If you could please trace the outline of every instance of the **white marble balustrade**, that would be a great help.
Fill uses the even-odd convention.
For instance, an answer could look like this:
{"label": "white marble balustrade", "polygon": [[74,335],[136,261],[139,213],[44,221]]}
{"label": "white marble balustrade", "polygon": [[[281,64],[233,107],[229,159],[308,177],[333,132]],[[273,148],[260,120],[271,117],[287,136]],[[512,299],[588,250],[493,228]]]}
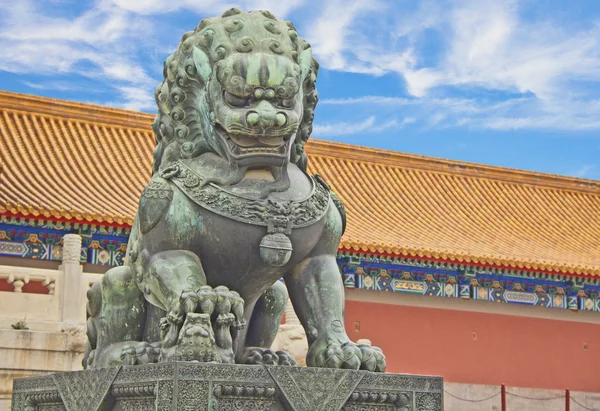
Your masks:
{"label": "white marble balustrade", "polygon": [[12,291],[18,293],[23,293],[23,287],[31,282],[38,282],[48,289],[48,294],[53,295],[55,291],[56,282],[60,274],[59,270],[42,269],[25,267],[5,266],[0,266],[0,280],[5,280],[14,287]]}

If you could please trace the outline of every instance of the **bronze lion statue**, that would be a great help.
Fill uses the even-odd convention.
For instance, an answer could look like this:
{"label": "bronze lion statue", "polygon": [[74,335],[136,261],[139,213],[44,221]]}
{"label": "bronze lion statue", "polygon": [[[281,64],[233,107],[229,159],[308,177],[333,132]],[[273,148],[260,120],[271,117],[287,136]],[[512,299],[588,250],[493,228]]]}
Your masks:
{"label": "bronze lion statue", "polygon": [[157,140],[152,177],[141,196],[128,245],[126,265],[110,269],[88,292],[88,340],[83,367],[90,368],[167,361],[193,361],[226,363],[295,365],[295,359],[285,352],[270,350],[289,296],[307,334],[309,346],[306,362],[309,366],[385,371],[385,359],[379,348],[351,343],[343,323],[344,288],[335,257],[345,225],[345,214],[341,202],[319,176],[308,176],[304,146],[310,135],[317,98],[316,83],[318,65],[307,42],[299,37],[292,23],[280,20],[267,11],[242,12],[233,8],[220,17],[204,19],[195,30],[185,34],[177,50],[164,63],[164,80],[155,91],[158,113],[153,127]]}

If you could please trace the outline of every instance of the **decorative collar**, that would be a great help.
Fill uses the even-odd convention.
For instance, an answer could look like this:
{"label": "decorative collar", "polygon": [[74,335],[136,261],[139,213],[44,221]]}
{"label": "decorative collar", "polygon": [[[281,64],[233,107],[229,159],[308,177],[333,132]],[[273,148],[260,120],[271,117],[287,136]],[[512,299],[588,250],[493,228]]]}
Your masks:
{"label": "decorative collar", "polygon": [[281,233],[290,234],[292,229],[312,225],[323,217],[328,208],[330,195],[328,187],[316,181],[313,177],[309,176],[312,186],[311,192],[305,199],[297,201],[285,201],[269,199],[253,199],[226,191],[213,183],[203,184],[203,178],[180,160],[161,171],[161,177],[171,181],[191,200],[198,205],[218,215],[252,225],[266,226],[269,233]]}

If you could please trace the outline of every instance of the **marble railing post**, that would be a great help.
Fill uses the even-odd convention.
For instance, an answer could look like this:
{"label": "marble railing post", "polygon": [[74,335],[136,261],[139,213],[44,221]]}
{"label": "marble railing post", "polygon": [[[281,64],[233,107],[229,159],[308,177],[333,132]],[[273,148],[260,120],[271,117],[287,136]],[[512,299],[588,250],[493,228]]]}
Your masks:
{"label": "marble railing post", "polygon": [[80,263],[80,257],[82,241],[81,236],[74,234],[68,234],[64,236],[62,264],[59,268],[61,272],[60,285],[60,294],[61,318],[62,322],[69,324],[85,323],[85,294],[83,291],[83,282],[82,267]]}
{"label": "marble railing post", "polygon": [[300,325],[300,322],[291,303],[288,299],[288,303],[286,307],[285,314],[285,324],[296,325]]}

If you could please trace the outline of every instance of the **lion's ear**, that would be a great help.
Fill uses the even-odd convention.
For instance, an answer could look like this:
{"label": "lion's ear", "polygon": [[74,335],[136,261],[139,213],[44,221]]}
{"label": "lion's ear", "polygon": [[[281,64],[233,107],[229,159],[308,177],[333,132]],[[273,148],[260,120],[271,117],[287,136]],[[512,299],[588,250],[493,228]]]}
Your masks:
{"label": "lion's ear", "polygon": [[311,70],[312,58],[312,49],[309,47],[302,51],[299,58],[299,63],[301,70],[302,79],[304,80],[310,71]]}
{"label": "lion's ear", "polygon": [[209,80],[212,70],[210,63],[209,58],[205,52],[197,47],[193,47],[193,61],[195,65],[197,71],[205,83]]}

